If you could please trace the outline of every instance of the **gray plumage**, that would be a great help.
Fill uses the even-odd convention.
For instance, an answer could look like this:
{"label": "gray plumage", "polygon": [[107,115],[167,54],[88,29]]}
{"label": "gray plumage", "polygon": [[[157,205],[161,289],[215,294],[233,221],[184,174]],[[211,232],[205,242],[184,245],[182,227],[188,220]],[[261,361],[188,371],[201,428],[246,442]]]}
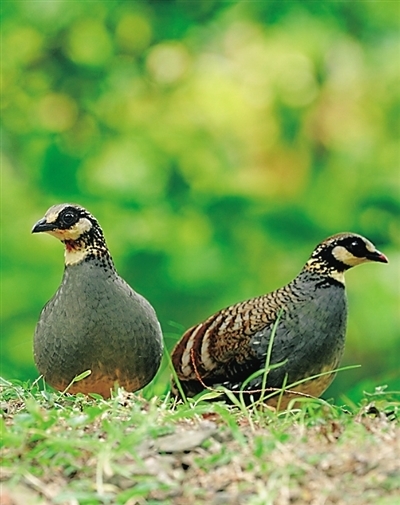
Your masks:
{"label": "gray plumage", "polygon": [[[48,383],[59,390],[65,389],[75,376],[87,370],[93,371],[90,376],[76,383],[70,388],[69,392],[97,393],[108,397],[116,382],[129,391],[135,391],[143,387],[153,379],[160,365],[163,349],[161,328],[154,310],[147,300],[133,290],[116,272],[100,227],[94,217],[82,207],[64,204],[50,208],[45,218],[36,224],[33,231],[46,231],[62,240],[66,247],[66,264],[61,285],[42,311],[34,334],[34,356],[36,365]],[[67,223],[62,221],[67,214]]]}
{"label": "gray plumage", "polygon": [[[347,306],[344,279],[344,272],[351,267],[366,261],[388,261],[366,238],[350,233],[342,233],[329,238],[317,246],[310,259],[296,278],[284,287],[262,296],[230,306],[211,316],[204,322],[189,329],[177,344],[172,354],[172,361],[183,390],[190,397],[206,387],[221,385],[234,392],[245,390],[250,400],[250,392],[255,399],[260,396],[263,377],[259,375],[242,387],[248,377],[264,367],[273,327],[279,316],[271,351],[270,364],[280,366],[269,371],[266,385],[269,393],[312,376],[337,369],[344,350],[347,314]],[[319,396],[328,386],[336,374],[330,373],[317,379],[306,381],[294,388],[298,393]],[[286,406],[291,395],[287,395],[281,406]],[[178,395],[178,389],[173,382],[173,392]]]}

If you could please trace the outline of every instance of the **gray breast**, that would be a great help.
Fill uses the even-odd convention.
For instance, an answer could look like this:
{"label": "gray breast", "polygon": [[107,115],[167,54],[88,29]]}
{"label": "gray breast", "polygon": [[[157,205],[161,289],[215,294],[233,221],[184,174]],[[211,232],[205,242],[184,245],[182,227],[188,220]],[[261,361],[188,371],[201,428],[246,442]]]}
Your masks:
{"label": "gray breast", "polygon": [[127,283],[112,270],[103,268],[96,259],[65,268],[63,280],[58,290],[42,311],[35,333],[34,342],[35,360],[39,369],[51,385],[53,376],[62,375],[66,381],[70,380],[77,374],[87,369],[100,368],[106,372],[116,369],[122,370],[127,376],[135,374],[147,382],[153,377],[159,366],[162,352],[162,338],[160,326],[153,308],[142,296],[133,291]]}
{"label": "gray breast", "polygon": [[[272,364],[284,362],[283,366],[269,372],[268,383],[270,387],[280,387],[286,373],[291,371],[287,379],[291,382],[319,373],[324,366],[339,362],[343,352],[346,327],[347,311],[346,296],[344,286],[334,281],[324,280],[319,276],[306,275],[299,275],[291,285],[293,297],[286,305],[277,327],[272,349],[271,360]],[[269,344],[271,340],[271,326],[255,334],[251,344],[258,358],[264,362]]]}

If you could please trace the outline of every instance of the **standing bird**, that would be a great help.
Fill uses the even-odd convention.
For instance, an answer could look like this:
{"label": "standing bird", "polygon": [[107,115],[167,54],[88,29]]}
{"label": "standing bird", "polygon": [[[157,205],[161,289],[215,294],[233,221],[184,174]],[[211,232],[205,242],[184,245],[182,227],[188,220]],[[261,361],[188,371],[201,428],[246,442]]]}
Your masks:
{"label": "standing bird", "polygon": [[82,206],[61,203],[50,208],[43,218],[34,225],[31,233],[46,232],[60,240],[65,246],[65,267],[62,282],[52,299],[43,308],[34,334],[34,358],[38,369],[48,383],[62,392],[76,376],[87,370],[92,370],[89,376],[72,384],[68,391],[72,393],[97,393],[107,398],[116,383],[130,391],[136,391],[142,388],[154,378],[162,359],[163,345],[161,328],[154,310],[147,300],[133,290],[117,273],[105,241],[102,230],[97,220]]}
{"label": "standing bird", "polygon": [[[187,330],[175,347],[172,354],[172,362],[184,393],[188,396],[194,396],[206,387],[213,388],[221,385],[235,393],[243,390],[246,401],[271,395],[269,404],[286,408],[289,400],[302,394],[319,397],[334,379],[335,373],[325,373],[337,369],[344,349],[347,313],[344,272],[356,265],[370,261],[388,263],[387,259],[368,239],[353,233],[340,233],[326,239],[317,246],[298,276],[287,285],[272,292],[228,307],[209,317],[206,321]],[[261,374],[244,384],[249,376],[264,368],[274,325],[275,333],[270,352],[269,365],[281,365],[270,369],[265,379]],[[290,385],[321,373],[325,374],[292,387]],[[296,394],[286,393],[283,398],[280,390],[285,386]],[[173,381],[172,392],[179,397],[177,386]],[[261,393],[263,384],[267,388]]]}

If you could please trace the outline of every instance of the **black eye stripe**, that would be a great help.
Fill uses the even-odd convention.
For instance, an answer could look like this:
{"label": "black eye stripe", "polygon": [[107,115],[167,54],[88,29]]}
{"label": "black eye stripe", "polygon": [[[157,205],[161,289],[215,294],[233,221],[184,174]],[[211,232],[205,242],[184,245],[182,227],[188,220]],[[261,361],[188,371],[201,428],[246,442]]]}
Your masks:
{"label": "black eye stripe", "polygon": [[363,257],[366,255],[367,251],[365,242],[359,239],[355,238],[351,239],[353,240],[347,240],[342,243],[343,247],[353,255],[357,257]]}

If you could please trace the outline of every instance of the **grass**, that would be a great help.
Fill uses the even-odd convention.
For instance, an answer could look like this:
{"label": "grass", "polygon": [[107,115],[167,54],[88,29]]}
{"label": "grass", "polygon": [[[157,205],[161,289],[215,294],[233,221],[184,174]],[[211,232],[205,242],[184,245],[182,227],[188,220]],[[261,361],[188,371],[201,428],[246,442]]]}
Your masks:
{"label": "grass", "polygon": [[3,381],[1,387],[2,505],[61,504],[75,505],[120,504],[128,505],[157,504],[258,505],[279,504],[369,504],[386,505],[400,503],[400,394],[379,389],[358,406],[338,407],[321,400],[301,399],[301,408],[290,411],[276,412],[268,408],[246,409],[215,402],[188,400],[177,404],[168,397],[147,399],[118,389],[110,400],[51,392],[40,386]]}

